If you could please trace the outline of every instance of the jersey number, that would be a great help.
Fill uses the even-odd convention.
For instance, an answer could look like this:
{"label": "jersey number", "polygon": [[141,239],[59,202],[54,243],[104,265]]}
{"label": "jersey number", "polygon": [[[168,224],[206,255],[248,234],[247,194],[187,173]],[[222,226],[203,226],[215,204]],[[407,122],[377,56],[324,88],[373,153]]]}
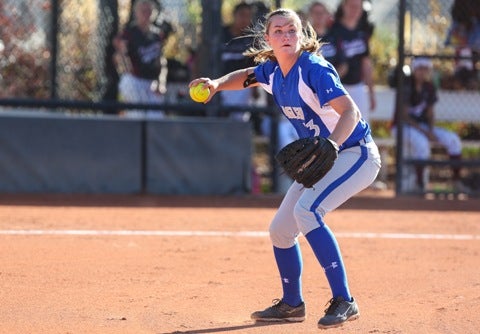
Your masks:
{"label": "jersey number", "polygon": [[308,121],[310,122],[304,123],[304,125],[307,129],[315,131],[314,132],[314,136],[319,136],[320,134],[320,128],[319,126],[314,124],[313,121],[313,120]]}

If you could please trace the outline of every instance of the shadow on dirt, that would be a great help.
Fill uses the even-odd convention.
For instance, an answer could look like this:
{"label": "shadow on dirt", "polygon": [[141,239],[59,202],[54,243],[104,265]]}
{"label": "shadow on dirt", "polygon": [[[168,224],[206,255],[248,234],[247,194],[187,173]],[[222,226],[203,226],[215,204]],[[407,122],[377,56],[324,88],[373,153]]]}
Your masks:
{"label": "shadow on dirt", "polygon": [[241,325],[222,327],[213,328],[197,329],[185,331],[181,331],[165,332],[159,334],[200,334],[217,333],[224,332],[239,331],[251,328],[271,326],[281,326],[285,325],[286,326],[293,323],[285,322],[256,322],[256,323]]}

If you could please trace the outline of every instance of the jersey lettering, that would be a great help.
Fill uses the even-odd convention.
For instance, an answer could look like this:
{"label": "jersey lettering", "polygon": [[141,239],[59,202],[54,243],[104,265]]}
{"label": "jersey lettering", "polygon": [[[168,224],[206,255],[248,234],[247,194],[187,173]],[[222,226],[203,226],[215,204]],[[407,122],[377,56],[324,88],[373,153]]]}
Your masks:
{"label": "jersey lettering", "polygon": [[343,41],[344,49],[345,54],[347,58],[351,58],[357,55],[359,55],[365,53],[367,49],[366,45],[364,40],[360,39],[355,39],[351,41]]}
{"label": "jersey lettering", "polygon": [[138,52],[140,56],[142,62],[146,64],[150,63],[156,59],[158,58],[161,53],[161,47],[160,43],[154,43],[152,44],[147,46],[143,46],[139,47]]}
{"label": "jersey lettering", "polygon": [[282,106],[282,110],[286,117],[290,119],[298,119],[303,120],[305,119],[303,111],[301,107],[294,107]]}

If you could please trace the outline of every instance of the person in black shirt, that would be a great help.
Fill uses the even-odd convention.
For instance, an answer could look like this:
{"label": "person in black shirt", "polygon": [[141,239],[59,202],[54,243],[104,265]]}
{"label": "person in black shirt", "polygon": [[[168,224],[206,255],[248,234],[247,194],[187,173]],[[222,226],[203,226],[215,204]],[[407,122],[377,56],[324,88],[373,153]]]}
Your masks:
{"label": "person in black shirt", "polygon": [[363,8],[363,0],[342,0],[335,14],[335,21],[324,39],[328,44],[324,45],[321,50],[324,57],[334,65],[338,72],[345,87],[359,107],[365,120],[368,121],[369,111],[373,111],[376,106],[376,101],[374,93],[373,74],[373,66],[370,57],[369,41],[373,31],[373,25],[368,22],[367,12]]}
{"label": "person in black shirt", "polygon": [[[155,28],[151,21],[152,16],[155,6],[153,2],[149,0],[137,0],[134,5],[134,18],[132,22],[128,24],[119,36],[115,38],[114,42],[117,52],[117,65],[121,74],[119,85],[120,98],[124,101],[135,103],[163,103],[165,90],[161,78],[165,76],[165,71],[162,72],[163,48],[166,37],[165,33]],[[163,112],[156,110],[151,110],[146,113],[154,117],[163,117]]]}
{"label": "person in black shirt", "polygon": [[[233,8],[233,19],[232,23],[222,28],[222,46],[221,50],[222,74],[229,73],[242,68],[254,66],[254,62],[243,54],[253,43],[253,37],[249,36],[248,30],[251,26],[254,13],[253,6],[245,2],[240,2]],[[237,90],[235,91],[225,91],[221,92],[221,98],[223,106],[243,106],[248,107],[252,101],[252,90]],[[238,120],[246,121],[250,121],[250,112],[232,112],[231,117]]]}

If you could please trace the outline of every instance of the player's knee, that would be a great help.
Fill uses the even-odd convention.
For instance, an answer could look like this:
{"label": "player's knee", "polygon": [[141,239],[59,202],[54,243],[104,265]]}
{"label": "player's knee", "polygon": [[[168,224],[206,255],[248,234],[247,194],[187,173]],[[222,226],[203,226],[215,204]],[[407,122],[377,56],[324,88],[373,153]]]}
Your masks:
{"label": "player's knee", "polygon": [[407,137],[404,142],[404,149],[407,156],[414,159],[428,159],[430,156],[430,144],[428,138],[425,136],[417,136],[414,138]]}
{"label": "player's knee", "polygon": [[324,213],[319,209],[315,210],[299,201],[294,208],[294,216],[296,220],[298,229],[301,233],[305,235],[314,229],[319,227],[319,225],[323,225],[323,217]]}
{"label": "player's knee", "polygon": [[296,241],[296,237],[298,236],[298,233],[290,233],[288,232],[278,224],[275,224],[275,220],[270,226],[269,231],[270,238],[273,246],[280,248],[288,248],[293,247]]}
{"label": "player's knee", "polygon": [[462,145],[460,137],[456,136],[452,136],[447,146],[446,145],[446,149],[449,155],[461,155],[462,151]]}
{"label": "player's knee", "polygon": [[430,143],[427,141],[419,141],[416,147],[414,145],[413,154],[413,158],[420,159],[425,159],[425,160],[430,158],[430,150],[431,152]]}

